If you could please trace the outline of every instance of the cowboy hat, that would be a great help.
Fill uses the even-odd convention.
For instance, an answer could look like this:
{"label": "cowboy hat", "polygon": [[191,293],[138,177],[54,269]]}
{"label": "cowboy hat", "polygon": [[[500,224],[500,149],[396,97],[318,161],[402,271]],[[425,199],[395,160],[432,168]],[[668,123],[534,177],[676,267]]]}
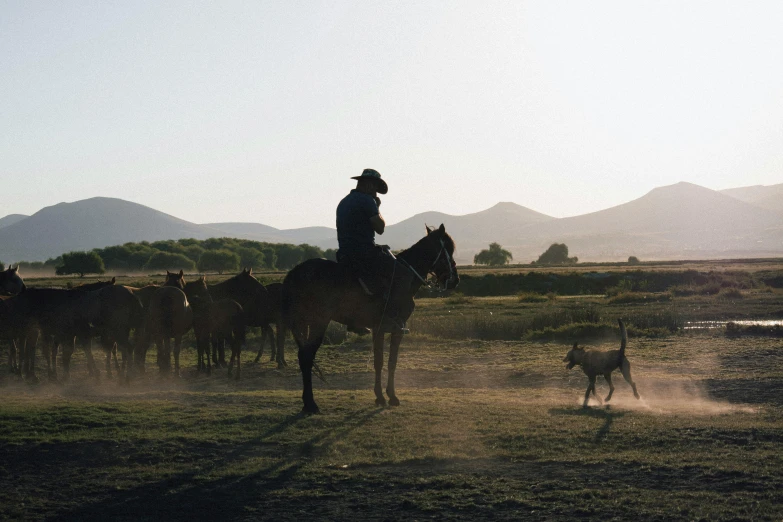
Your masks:
{"label": "cowboy hat", "polygon": [[364,169],[361,176],[355,176],[351,178],[356,180],[367,179],[372,180],[376,185],[376,191],[381,194],[386,194],[388,190],[388,187],[385,181],[381,179],[380,173],[373,169]]}

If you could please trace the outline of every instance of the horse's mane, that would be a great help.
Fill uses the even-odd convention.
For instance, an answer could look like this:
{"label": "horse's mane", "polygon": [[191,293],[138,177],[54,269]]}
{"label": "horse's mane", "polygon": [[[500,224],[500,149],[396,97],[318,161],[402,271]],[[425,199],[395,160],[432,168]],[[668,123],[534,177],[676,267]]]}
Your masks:
{"label": "horse's mane", "polygon": [[456,249],[456,245],[453,239],[445,230],[442,233],[439,228],[430,229],[428,226],[429,233],[410,247],[400,252],[398,255],[403,256],[414,254],[428,247],[433,239],[442,239],[447,250],[452,257]]}

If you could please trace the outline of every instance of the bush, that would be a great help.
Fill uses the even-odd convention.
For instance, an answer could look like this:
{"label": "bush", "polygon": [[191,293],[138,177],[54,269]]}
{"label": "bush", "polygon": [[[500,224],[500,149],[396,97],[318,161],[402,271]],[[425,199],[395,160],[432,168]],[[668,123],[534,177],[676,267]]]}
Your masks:
{"label": "bush", "polygon": [[80,278],[87,274],[104,274],[105,268],[102,258],[94,251],[92,252],[70,252],[62,255],[62,265],[58,266],[55,271],[56,275],[60,275],[79,274]]}
{"label": "bush", "polygon": [[640,260],[635,256],[629,256],[627,263],[630,264],[635,265],[640,263]]}
{"label": "bush", "polygon": [[489,244],[489,248],[481,251],[474,256],[474,264],[482,264],[492,266],[501,266],[509,263],[513,258],[512,254],[508,251],[503,249],[501,245],[495,242]]}
{"label": "bush", "polygon": [[536,262],[537,265],[552,265],[575,264],[579,261],[577,257],[568,258],[568,247],[564,244],[553,243],[543,254],[541,254]]}
{"label": "bush", "polygon": [[196,266],[194,262],[186,256],[182,254],[176,254],[164,252],[155,252],[144,265],[142,269],[150,271],[169,270],[173,271],[180,270],[191,272],[196,271]]}
{"label": "bush", "polygon": [[239,270],[241,260],[240,256],[228,250],[207,250],[201,254],[197,263],[198,269],[202,272],[217,272],[222,275],[225,272],[235,272]]}

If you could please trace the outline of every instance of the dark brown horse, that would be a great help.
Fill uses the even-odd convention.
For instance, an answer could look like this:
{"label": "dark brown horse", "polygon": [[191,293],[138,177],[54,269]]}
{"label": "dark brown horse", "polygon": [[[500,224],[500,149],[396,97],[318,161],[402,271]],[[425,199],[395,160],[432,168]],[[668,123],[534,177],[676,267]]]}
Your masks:
{"label": "dark brown horse", "polygon": [[[282,295],[283,283],[272,283],[265,286],[268,296],[268,318],[271,324],[275,325],[278,336],[281,332],[282,318]],[[255,360],[256,364],[262,358],[263,349],[267,339],[269,339],[271,353],[270,356],[270,361],[276,361],[279,367],[283,367],[287,365],[285,358],[284,350],[277,350],[277,344],[275,335],[270,328],[263,330],[259,349]]]}
{"label": "dark brown horse", "polygon": [[[15,329],[19,332],[23,332],[31,341],[35,330],[35,339],[39,329],[43,343],[42,352],[46,360],[50,379],[57,380],[56,359],[58,347],[63,346],[64,379],[69,378],[70,358],[78,341],[84,348],[90,374],[97,377],[98,373],[93,360],[90,345],[94,330],[92,319],[89,314],[90,307],[100,290],[91,291],[51,288],[31,288],[7,300]],[[23,351],[22,359],[28,368],[27,375],[34,379],[34,368],[33,364],[35,345],[29,342]]]}
{"label": "dark brown horse", "polygon": [[[381,384],[381,376],[383,365],[384,334],[379,328],[383,316],[384,302],[377,297],[368,297],[353,273],[341,264],[323,259],[311,259],[300,264],[290,271],[284,280],[283,295],[283,320],[286,327],[290,329],[298,347],[298,357],[303,379],[303,412],[316,413],[320,410],[313,398],[312,383],[312,370],[316,353],[322,342],[329,322],[334,321],[356,328],[366,327],[373,330],[376,405],[386,405]],[[453,257],[455,245],[442,224],[438,229],[427,228],[427,235],[410,248],[400,253],[397,258],[411,269],[416,277],[410,289],[411,300],[429,273],[434,274],[437,284],[444,288],[453,288],[459,283],[459,279]],[[394,389],[394,376],[402,333],[393,333],[391,337],[388,378],[386,391],[392,406],[400,405]],[[278,334],[278,350],[284,340],[284,331]]]}
{"label": "dark brown horse", "polygon": [[19,269],[18,265],[15,267],[9,266],[9,268],[3,271],[0,271],[0,295],[15,295],[20,293],[26,288],[23,280],[19,274]]}
{"label": "dark brown horse", "polygon": [[146,325],[144,331],[145,339],[141,342],[144,348],[143,353],[136,353],[137,357],[141,357],[143,361],[146,356],[146,348],[152,339],[156,342],[158,357],[158,365],[162,374],[169,374],[171,370],[171,339],[174,338],[174,351],[175,375],[180,376],[179,356],[181,347],[182,336],[192,327],[193,319],[193,311],[183,290],[184,286],[183,272],[177,274],[167,273],[167,279],[163,286],[155,291],[150,300],[149,308],[146,315]]}
{"label": "dark brown horse", "polygon": [[229,378],[232,374],[233,366],[235,359],[237,366],[236,379],[239,380],[241,375],[241,352],[246,340],[245,312],[240,304],[231,299],[224,299],[213,301],[208,289],[205,278],[201,277],[197,280],[185,284],[185,291],[194,313],[194,332],[196,337],[198,354],[198,369],[211,373],[210,346],[216,351],[228,341],[232,352],[228,370]]}
{"label": "dark brown horse", "polygon": [[[4,303],[0,302],[0,341],[4,340],[8,342],[9,348],[9,368],[12,373],[21,374],[20,350],[24,352],[24,336],[19,337],[20,332],[11,324],[11,320],[10,309]],[[21,292],[26,288],[21,277],[18,272],[18,267],[9,266],[7,270],[0,271],[0,301]]]}
{"label": "dark brown horse", "polygon": [[[244,268],[242,272],[220,283],[212,285],[206,285],[213,300],[232,299],[241,305],[245,312],[246,326],[262,328],[263,336],[272,335],[270,323],[274,322],[271,318],[275,311],[267,289],[252,274],[252,268]],[[221,364],[225,365],[225,358],[221,355],[220,360]]]}
{"label": "dark brown horse", "polygon": [[[128,382],[132,369],[134,351],[130,341],[130,331],[135,329],[137,336],[142,329],[145,317],[143,305],[138,297],[128,287],[111,285],[98,290],[95,297],[89,304],[88,317],[93,327],[93,334],[100,337],[101,345],[106,354],[106,368],[107,376],[111,379],[111,357],[113,352],[115,359],[115,366],[121,381]],[[116,347],[119,347],[122,357],[122,368],[117,362]]]}

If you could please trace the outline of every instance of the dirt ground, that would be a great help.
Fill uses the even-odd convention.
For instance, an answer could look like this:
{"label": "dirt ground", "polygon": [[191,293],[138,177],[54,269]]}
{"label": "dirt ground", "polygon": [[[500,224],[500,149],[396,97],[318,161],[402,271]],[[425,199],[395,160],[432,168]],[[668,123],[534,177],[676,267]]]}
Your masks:
{"label": "dirt ground", "polygon": [[[103,376],[97,383],[87,376],[85,359],[77,352],[71,382],[30,384],[4,372],[0,379],[0,513],[2,519],[125,520],[265,519],[450,520],[546,520],[585,517],[615,520],[781,519],[783,515],[783,348],[780,340],[757,337],[729,339],[718,333],[691,333],[662,339],[630,339],[628,354],[642,400],[637,401],[620,375],[615,375],[616,393],[609,405],[580,406],[588,380],[578,368],[567,372],[562,361],[568,346],[526,342],[448,341],[412,336],[404,343],[397,374],[398,408],[375,407],[372,390],[374,375],[368,364],[369,338],[322,349],[317,358],[328,382],[315,381],[315,393],[323,414],[299,416],[301,385],[292,346],[286,355],[292,365],[281,371],[265,360],[255,365],[247,353],[241,382],[230,381],[223,369],[208,377],[195,372],[195,353],[185,350],[183,378],[160,378],[151,354],[147,373],[127,387]],[[600,379],[598,393],[604,398],[609,388]]]}

